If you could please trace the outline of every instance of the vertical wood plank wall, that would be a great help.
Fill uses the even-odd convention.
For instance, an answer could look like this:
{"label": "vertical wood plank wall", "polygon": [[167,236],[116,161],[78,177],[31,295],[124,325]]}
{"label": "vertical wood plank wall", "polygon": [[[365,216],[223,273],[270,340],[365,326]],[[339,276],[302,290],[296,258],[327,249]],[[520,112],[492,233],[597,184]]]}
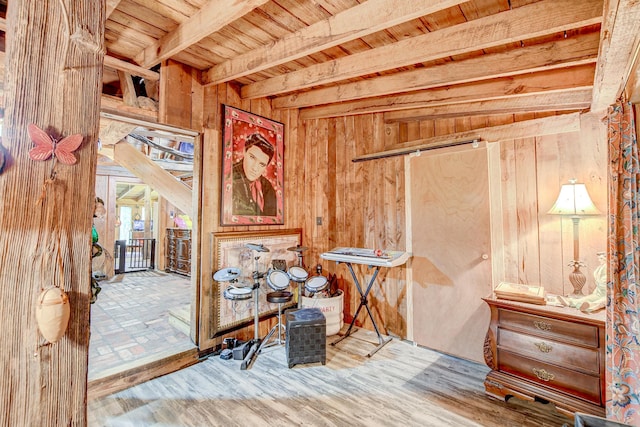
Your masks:
{"label": "vertical wood plank wall", "polygon": [[[352,279],[345,266],[321,260],[319,254],[337,246],[348,246],[404,250],[407,246],[404,160],[400,157],[357,163],[351,161],[354,157],[399,146],[406,141],[519,121],[544,116],[527,114],[454,118],[406,123],[383,123],[382,114],[368,114],[327,119],[298,120],[298,110],[273,110],[268,99],[241,100],[237,86],[226,84],[202,88],[187,67],[173,67],[177,82],[192,86],[192,112],[185,118],[183,109],[174,109],[181,114],[174,122],[168,114],[164,122],[184,126],[188,119],[191,128],[203,130],[202,150],[197,155],[203,157],[202,192],[200,259],[202,268],[199,277],[202,300],[197,304],[206,304],[209,300],[207,285],[212,273],[210,239],[211,232],[303,228],[303,245],[311,247],[305,254],[305,263],[309,268],[321,263],[325,273],[336,273],[345,292],[345,322],[350,321],[360,299],[350,283]],[[501,206],[501,212],[491,214],[502,240],[493,251],[493,256],[499,256],[505,272],[494,272],[494,279],[544,285],[550,292],[569,293],[567,263],[573,258],[571,221],[546,214],[557,196],[560,186],[571,178],[585,182],[597,207],[606,213],[606,138],[604,126],[596,117],[584,116],[581,132],[499,142],[499,171],[490,171],[491,176],[500,176],[498,201],[492,200],[492,206]],[[219,225],[219,201],[221,125],[223,103],[282,122],[285,126],[285,224],[281,226],[243,226],[223,227]],[[379,277],[380,286],[373,286],[369,305],[384,333],[407,337],[407,289],[405,267],[381,270]],[[587,293],[594,288],[592,273],[597,263],[596,251],[605,250],[606,224],[602,216],[582,220],[580,226],[580,256],[586,263]],[[363,266],[356,271],[368,283],[370,270]],[[251,339],[253,332],[251,327],[236,335]],[[206,334],[205,325],[212,320],[203,317],[199,331]],[[260,336],[268,331],[270,324],[262,323]],[[371,326],[365,315],[359,319],[366,328]]]}
{"label": "vertical wood plank wall", "polygon": [[[200,182],[201,193],[194,195],[201,208],[194,220],[194,230],[199,229],[198,235],[193,234],[195,250],[192,254],[192,265],[199,264],[200,270],[194,279],[199,290],[193,302],[194,306],[201,314],[200,318],[192,317],[193,322],[199,321],[195,338],[202,349],[220,343],[223,337],[211,339],[211,279],[214,272],[212,246],[212,233],[220,232],[255,231],[302,228],[310,191],[305,187],[304,146],[299,142],[298,110],[284,111],[273,110],[268,99],[242,100],[239,95],[239,89],[230,83],[204,87],[199,84],[198,74],[189,67],[168,60],[163,66],[161,82],[164,78],[163,87],[170,87],[191,101],[187,107],[183,100],[174,100],[175,96],[161,98],[167,100],[160,107],[161,122],[203,131],[201,142],[195,149],[195,164],[202,164],[194,174],[194,182]],[[222,113],[224,103],[283,123],[285,128],[285,190],[284,226],[220,226],[220,157],[223,128],[222,123]],[[240,339],[250,339],[254,336],[253,325],[230,334]],[[265,336],[276,318],[260,323],[260,336]],[[308,233],[302,235],[303,244],[307,245]]]}
{"label": "vertical wood plank wall", "polygon": [[[406,246],[404,162],[400,157],[357,163],[350,162],[356,156],[395,147],[407,141],[489,126],[501,125],[544,116],[522,114],[485,117],[471,117],[384,124],[380,113],[357,116],[302,121],[299,125],[304,131],[298,142],[305,146],[304,163],[307,179],[303,198],[307,201],[302,226],[311,249],[307,258],[308,265],[320,261],[319,254],[336,246],[348,246],[404,250]],[[500,157],[499,172],[491,171],[491,176],[499,176],[500,200],[491,206],[501,206],[502,211],[491,217],[503,219],[501,223],[491,225],[500,228],[498,247],[493,248],[493,256],[502,257],[498,265],[504,265],[504,272],[494,272],[494,279],[542,285],[553,293],[570,293],[572,289],[568,283],[569,261],[573,259],[572,221],[546,214],[556,199],[560,186],[572,178],[585,183],[597,207],[604,214],[607,208],[606,134],[602,124],[596,117],[584,116],[580,132],[499,142]],[[407,289],[402,268],[382,270],[379,280],[382,285],[373,287],[370,302],[376,321],[387,333],[407,337]],[[603,216],[583,219],[580,224],[580,255],[587,265],[583,270],[587,277],[586,294],[595,288],[592,273],[597,264],[596,251],[606,250],[606,222]],[[332,262],[322,262],[326,272],[337,272],[345,293],[345,321],[349,321],[359,302],[359,295],[354,295],[350,275],[344,265],[337,266]],[[323,217],[322,225],[315,224],[318,217]]]}

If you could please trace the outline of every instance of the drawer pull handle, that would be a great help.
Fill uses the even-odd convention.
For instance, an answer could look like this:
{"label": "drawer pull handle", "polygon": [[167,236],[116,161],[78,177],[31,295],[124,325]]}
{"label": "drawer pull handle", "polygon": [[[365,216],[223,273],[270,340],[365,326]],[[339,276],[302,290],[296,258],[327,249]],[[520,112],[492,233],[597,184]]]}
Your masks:
{"label": "drawer pull handle", "polygon": [[538,348],[540,352],[546,353],[550,353],[552,350],[552,346],[544,342],[537,342],[539,343],[534,343],[537,348]]}
{"label": "drawer pull handle", "polygon": [[536,328],[540,330],[546,331],[550,331],[551,329],[551,324],[548,323],[543,321],[534,321],[533,323]]}
{"label": "drawer pull handle", "polygon": [[551,373],[546,371],[545,369],[541,369],[533,368],[533,371],[537,378],[543,381],[552,381],[555,377],[555,375]]}

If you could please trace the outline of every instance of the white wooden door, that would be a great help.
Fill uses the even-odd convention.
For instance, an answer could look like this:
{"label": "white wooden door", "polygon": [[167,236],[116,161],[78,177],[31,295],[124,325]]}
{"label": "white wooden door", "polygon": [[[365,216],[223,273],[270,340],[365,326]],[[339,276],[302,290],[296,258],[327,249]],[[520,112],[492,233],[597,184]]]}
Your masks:
{"label": "white wooden door", "polygon": [[413,284],[413,339],[417,344],[463,358],[483,362],[483,344],[489,321],[489,309],[481,298],[491,294],[491,253],[488,164],[486,148],[466,148],[448,151],[436,150],[412,158],[410,162],[410,194]]}

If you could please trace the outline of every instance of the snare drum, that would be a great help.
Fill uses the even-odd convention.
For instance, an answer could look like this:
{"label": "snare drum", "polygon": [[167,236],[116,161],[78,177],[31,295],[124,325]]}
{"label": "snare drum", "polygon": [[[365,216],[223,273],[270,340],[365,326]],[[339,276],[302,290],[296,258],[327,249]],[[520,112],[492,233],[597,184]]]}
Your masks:
{"label": "snare drum", "polygon": [[281,291],[285,289],[289,286],[289,277],[286,272],[279,270],[271,270],[267,276],[267,282],[269,286],[275,291]]}
{"label": "snare drum", "polygon": [[252,287],[229,287],[223,291],[223,295],[225,299],[230,300],[246,300],[251,298]]}
{"label": "snare drum", "polygon": [[327,288],[328,284],[328,279],[324,276],[313,276],[307,280],[305,284],[305,288],[307,292],[314,293],[322,291]]}
{"label": "snare drum", "polygon": [[294,282],[301,283],[305,282],[308,277],[308,273],[306,270],[301,267],[297,266],[293,266],[289,268],[288,273],[289,276]]}

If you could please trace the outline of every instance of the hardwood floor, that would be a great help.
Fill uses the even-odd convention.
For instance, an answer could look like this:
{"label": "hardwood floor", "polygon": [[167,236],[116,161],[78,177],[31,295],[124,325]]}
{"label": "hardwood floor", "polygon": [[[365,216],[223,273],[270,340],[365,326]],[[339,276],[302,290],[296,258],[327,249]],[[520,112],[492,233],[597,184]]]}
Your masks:
{"label": "hardwood floor", "polygon": [[360,330],[334,347],[328,344],[337,338],[328,337],[326,366],[319,363],[297,365],[288,369],[284,345],[266,348],[255,360],[248,370],[240,370],[240,361],[212,357],[198,364],[111,395],[88,402],[89,426],[405,426],[527,426],[531,427],[573,425],[573,421],[554,411],[553,405],[512,399],[507,403],[487,397],[484,393],[483,381],[488,370],[486,366],[442,354],[394,339],[371,358],[365,357],[377,341],[376,336],[368,331]]}

